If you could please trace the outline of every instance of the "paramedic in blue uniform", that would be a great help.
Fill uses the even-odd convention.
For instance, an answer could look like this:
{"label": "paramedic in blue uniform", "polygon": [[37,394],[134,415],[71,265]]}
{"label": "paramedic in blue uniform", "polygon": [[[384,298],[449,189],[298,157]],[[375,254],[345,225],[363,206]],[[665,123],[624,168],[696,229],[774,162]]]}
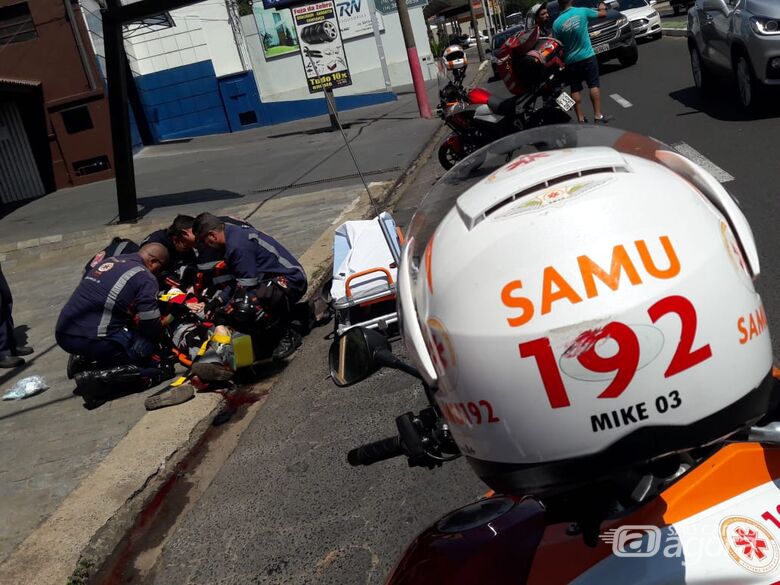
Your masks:
{"label": "paramedic in blue uniform", "polygon": [[10,288],[0,268],[0,368],[13,368],[23,365],[26,361],[19,356],[25,356],[33,353],[33,349],[29,347],[18,346],[14,336],[14,324],[12,316],[12,312],[13,300]]}
{"label": "paramedic in blue uniform", "polygon": [[[167,235],[178,251],[194,250],[197,257],[197,272],[202,275],[204,286],[223,286],[232,280],[232,275],[223,273],[217,273],[217,266],[224,258],[224,250],[218,250],[207,246],[203,243],[198,241],[192,229],[195,219],[188,216],[178,215],[167,231]],[[230,216],[216,216],[227,225],[233,225],[241,227],[252,227],[246,221]]]}
{"label": "paramedic in blue uniform", "polygon": [[185,285],[189,284],[188,270],[191,270],[193,275],[197,261],[197,257],[194,244],[187,235],[189,231],[191,235],[194,217],[179,214],[168,228],[158,230],[150,234],[142,241],[142,245],[149,243],[158,243],[164,246],[169,254],[169,259],[164,276],[171,274],[180,282]]}
{"label": "paramedic in blue uniform", "polygon": [[224,287],[216,300],[223,304],[238,296],[249,295],[256,304],[278,320],[283,331],[280,342],[273,352],[274,359],[286,359],[301,345],[301,336],[290,325],[292,305],[301,299],[307,290],[307,278],[303,268],[295,257],[276,240],[247,224],[241,226],[228,224],[216,216],[205,213],[197,217],[193,229],[198,241],[215,250],[223,252],[228,271],[235,279],[235,284]]}
{"label": "paramedic in blue uniform", "polygon": [[55,332],[57,343],[68,353],[83,358],[75,370],[81,370],[85,364],[94,361],[97,365],[96,369],[68,372],[75,375],[78,393],[85,397],[99,398],[115,389],[144,389],[158,384],[170,371],[152,357],[158,349],[162,328],[161,318],[157,300],[158,284],[155,274],[159,273],[167,263],[169,255],[167,249],[159,243],[148,243],[136,253],[107,258],[84,277],[60,313]]}
{"label": "paramedic in blue uniform", "polygon": [[136,243],[131,240],[126,238],[114,237],[109,245],[93,256],[85,266],[82,272],[82,277],[100,264],[107,258],[115,256],[137,252],[140,248]]}

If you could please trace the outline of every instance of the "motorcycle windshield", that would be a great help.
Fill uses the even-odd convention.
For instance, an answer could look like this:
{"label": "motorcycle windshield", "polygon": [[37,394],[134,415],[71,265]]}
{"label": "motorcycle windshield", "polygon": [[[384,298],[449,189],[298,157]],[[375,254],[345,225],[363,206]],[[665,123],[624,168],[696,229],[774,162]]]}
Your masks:
{"label": "motorcycle windshield", "polygon": [[664,144],[654,139],[612,127],[589,125],[568,124],[544,126],[513,134],[495,142],[471,154],[446,173],[426,196],[412,219],[407,236],[412,273],[416,272],[425,249],[440,222],[455,205],[459,197],[472,187],[514,159],[536,153],[581,147],[608,147],[622,153],[647,159],[661,164],[680,175],[699,190],[704,197],[726,217],[755,277],[758,273],[758,258],[752,233],[743,215],[729,195],[711,176]]}

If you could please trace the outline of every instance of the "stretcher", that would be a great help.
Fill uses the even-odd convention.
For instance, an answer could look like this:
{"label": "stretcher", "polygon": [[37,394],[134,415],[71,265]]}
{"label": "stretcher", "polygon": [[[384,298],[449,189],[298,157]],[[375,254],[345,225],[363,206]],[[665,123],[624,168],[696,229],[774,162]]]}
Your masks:
{"label": "stretcher", "polygon": [[[384,211],[376,219],[357,221],[348,221],[337,228],[334,238],[334,258],[333,279],[331,287],[332,306],[334,310],[336,332],[340,335],[349,328],[357,326],[380,330],[385,334],[398,320],[396,305],[396,287],[397,267],[396,258],[400,257],[402,236],[392,216]],[[384,231],[379,221],[384,223]]]}

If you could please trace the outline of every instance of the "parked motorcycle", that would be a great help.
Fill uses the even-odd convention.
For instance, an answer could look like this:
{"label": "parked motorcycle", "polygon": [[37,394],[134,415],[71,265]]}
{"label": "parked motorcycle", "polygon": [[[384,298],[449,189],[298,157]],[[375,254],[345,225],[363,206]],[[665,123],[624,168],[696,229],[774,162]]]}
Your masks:
{"label": "parked motorcycle", "polygon": [[[759,274],[758,255],[749,225],[727,192],[702,169],[659,142],[613,128],[582,125],[560,125],[534,129],[502,139],[469,158],[439,181],[412,220],[399,269],[399,312],[407,348],[417,368],[395,356],[386,337],[358,326],[336,338],[328,354],[331,377],[338,386],[353,385],[386,366],[419,378],[430,405],[417,413],[408,412],[396,417],[397,435],[353,449],[346,456],[351,466],[365,466],[403,455],[411,467],[435,468],[462,455],[485,482],[503,492],[466,505],[440,518],[412,542],[386,581],[390,585],[503,583],[556,585],[778,583],[780,567],[780,371],[772,367],[771,345],[761,302],[751,282]],[[663,225],[673,240],[695,232],[673,264],[716,272],[719,286],[748,301],[756,314],[725,321],[717,298],[683,274],[637,296],[640,279],[622,244],[613,249],[636,277],[630,284],[615,278],[608,290],[631,294],[584,301],[561,321],[525,325],[535,314],[532,299],[513,295],[534,288],[530,267],[546,266],[552,256],[522,263],[487,236],[501,230],[506,244],[545,234],[550,237],[533,254],[569,248],[549,228],[554,221],[589,226],[595,212],[617,237]],[[625,179],[635,185],[631,200],[623,200],[620,225],[611,225],[616,216],[603,217],[624,192],[617,184]],[[459,280],[447,254],[467,254],[462,263],[483,273]],[[484,307],[478,318],[485,323],[477,333],[463,326],[478,320],[462,307]],[[572,298],[577,294],[554,267],[544,268]],[[490,249],[496,264],[482,267],[474,259]],[[511,294],[493,286],[503,276],[511,280]],[[601,451],[583,451],[581,441],[604,446]],[[519,321],[502,307],[524,308]],[[590,256],[579,255],[575,266],[591,266]],[[597,322],[589,320],[606,307],[608,315]],[[551,444],[562,456],[545,458]],[[656,208],[659,216],[648,219],[647,210]],[[450,250],[461,233],[460,250]],[[501,309],[486,305],[494,296]],[[507,273],[496,279],[496,265]]]}
{"label": "parked motorcycle", "polygon": [[499,71],[508,88],[514,95],[505,99],[499,98],[483,88],[477,88],[467,91],[451,82],[440,91],[439,115],[453,131],[438,148],[439,163],[447,170],[476,150],[507,135],[526,129],[545,125],[565,123],[571,121],[567,112],[574,106],[574,101],[564,90],[564,77],[563,50],[561,44],[555,39],[540,37],[536,28],[509,39],[499,51]]}

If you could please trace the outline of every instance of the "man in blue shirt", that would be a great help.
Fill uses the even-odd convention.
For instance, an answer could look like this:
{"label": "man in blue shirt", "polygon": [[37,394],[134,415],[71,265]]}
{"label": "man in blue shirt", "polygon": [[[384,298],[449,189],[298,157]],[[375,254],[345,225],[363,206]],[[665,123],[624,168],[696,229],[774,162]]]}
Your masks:
{"label": "man in blue shirt", "polygon": [[[226,285],[215,300],[224,305],[233,300],[234,313],[239,304],[243,308],[248,304],[255,308],[258,316],[260,309],[277,320],[281,338],[273,353],[273,359],[280,360],[289,357],[301,344],[301,336],[290,326],[292,305],[302,298],[308,287],[305,271],[296,258],[277,241],[248,224],[232,225],[208,213],[203,213],[196,218],[193,230],[199,241],[216,250],[223,251],[228,270],[235,279],[235,285]],[[252,323],[247,323],[247,333],[251,333]]]}
{"label": "man in blue shirt", "polygon": [[599,6],[598,11],[590,8],[572,6],[572,0],[558,0],[560,12],[552,27],[553,36],[563,44],[565,54],[564,58],[571,87],[572,97],[575,102],[575,111],[579,122],[583,123],[587,121],[582,110],[581,101],[581,92],[583,88],[583,82],[587,83],[594,112],[594,119],[596,123],[606,123],[612,118],[603,116],[601,110],[600,87],[598,64],[590,39],[588,28],[588,21],[606,17],[607,11],[606,5],[602,2]]}

